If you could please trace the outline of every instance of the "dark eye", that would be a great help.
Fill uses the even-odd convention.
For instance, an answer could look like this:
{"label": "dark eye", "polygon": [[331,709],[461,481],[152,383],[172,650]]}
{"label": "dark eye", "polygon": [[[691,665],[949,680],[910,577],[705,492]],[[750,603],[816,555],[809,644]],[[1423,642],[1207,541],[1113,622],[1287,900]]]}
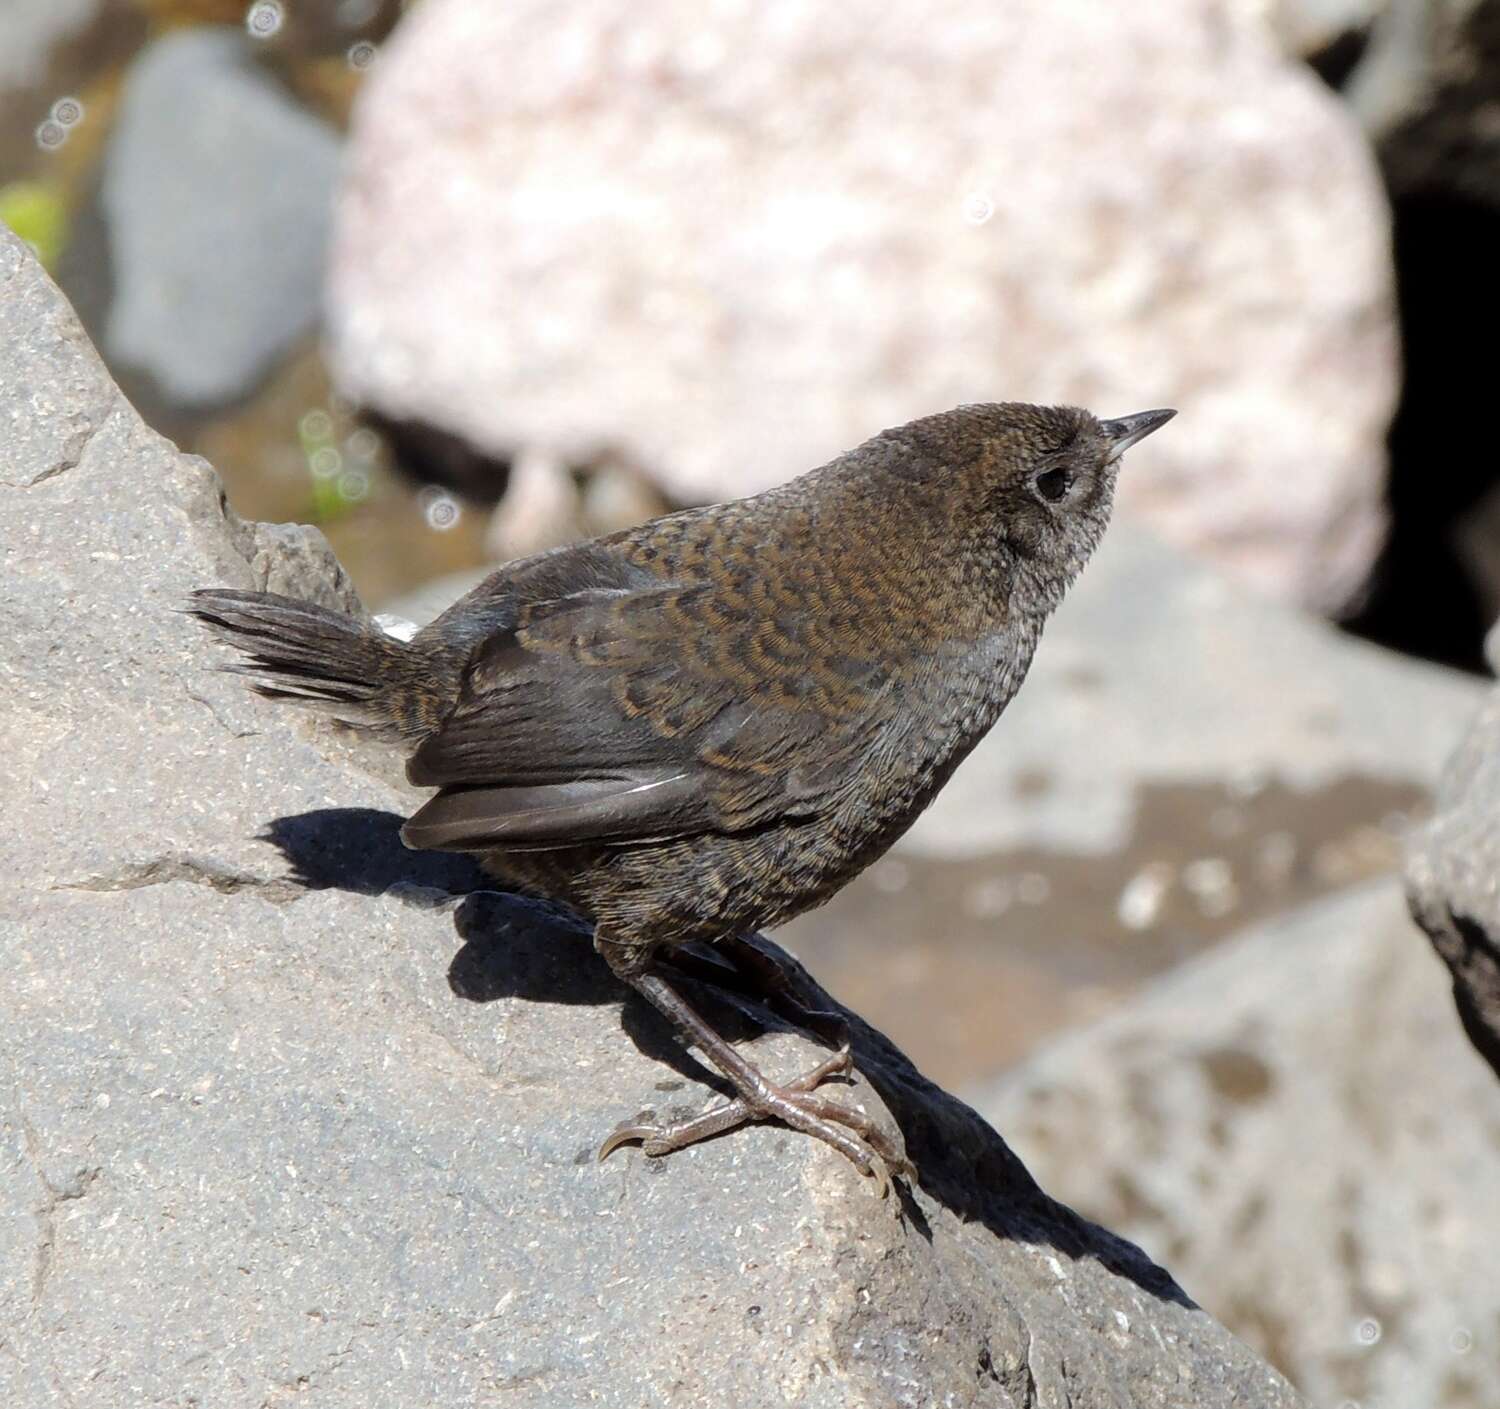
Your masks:
{"label": "dark eye", "polygon": [[1059,467],[1045,471],[1038,475],[1034,483],[1037,493],[1046,501],[1054,503],[1062,499],[1070,487],[1072,478],[1069,470]]}

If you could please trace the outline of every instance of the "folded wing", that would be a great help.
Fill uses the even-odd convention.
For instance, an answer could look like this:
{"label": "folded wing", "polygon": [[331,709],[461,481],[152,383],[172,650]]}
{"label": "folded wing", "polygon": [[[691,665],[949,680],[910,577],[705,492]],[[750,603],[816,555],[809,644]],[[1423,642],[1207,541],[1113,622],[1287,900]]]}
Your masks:
{"label": "folded wing", "polygon": [[633,842],[751,830],[775,820],[815,815],[821,800],[847,776],[885,687],[879,668],[823,650],[800,612],[784,610],[780,621],[737,612],[711,584],[583,591],[523,609],[514,629],[489,638],[470,662],[458,703],[441,728],[421,745],[407,767],[412,782],[442,789],[402,829],[408,846],[457,850],[534,849]]}

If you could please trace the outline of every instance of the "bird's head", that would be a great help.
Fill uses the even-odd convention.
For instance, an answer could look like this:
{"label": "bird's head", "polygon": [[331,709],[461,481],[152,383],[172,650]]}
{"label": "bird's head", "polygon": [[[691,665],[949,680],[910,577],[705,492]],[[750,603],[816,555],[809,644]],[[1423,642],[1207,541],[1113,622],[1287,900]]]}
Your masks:
{"label": "bird's head", "polygon": [[1176,412],[1162,408],[1104,421],[1077,407],[1049,407],[1018,403],[991,403],[964,407],[915,423],[939,442],[926,447],[949,461],[955,512],[986,545],[1001,552],[1011,565],[1028,604],[1047,612],[1054,608],[1101,538],[1109,519],[1118,471],[1124,451],[1171,419]]}

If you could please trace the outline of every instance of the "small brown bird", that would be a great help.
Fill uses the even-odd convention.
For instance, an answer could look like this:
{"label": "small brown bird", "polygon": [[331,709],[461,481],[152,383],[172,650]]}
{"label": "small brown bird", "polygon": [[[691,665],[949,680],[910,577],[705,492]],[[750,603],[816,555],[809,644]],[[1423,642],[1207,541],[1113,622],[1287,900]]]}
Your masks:
{"label": "small brown bird", "polygon": [[790,1004],[764,953],[737,938],[823,903],[903,834],[1002,712],[1024,679],[1043,625],[1106,530],[1121,453],[1173,417],[1167,409],[1102,422],[1082,410],[1012,403],[968,405],[888,430],[800,479],[752,498],[669,515],[636,528],[508,564],[406,643],[340,613],[272,594],[214,590],[193,593],[187,609],[249,655],[233,666],[264,696],[323,706],[350,721],[394,734],[412,749],[407,776],[439,791],[403,827],[408,846],[482,853],[487,869],[511,885],[568,903],[595,923],[595,945],[617,975],[655,1005],[729,1079],[737,1098],[677,1124],[624,1124],[603,1145],[601,1157],[627,1139],[658,1155],[751,1120],[775,1119],[826,1141],[879,1179],[904,1161],[877,1126],[814,1089],[851,1062],[847,1044],[806,1076],[781,1086],[768,1080],[687,1004],[668,978],[688,941],[709,942]]}

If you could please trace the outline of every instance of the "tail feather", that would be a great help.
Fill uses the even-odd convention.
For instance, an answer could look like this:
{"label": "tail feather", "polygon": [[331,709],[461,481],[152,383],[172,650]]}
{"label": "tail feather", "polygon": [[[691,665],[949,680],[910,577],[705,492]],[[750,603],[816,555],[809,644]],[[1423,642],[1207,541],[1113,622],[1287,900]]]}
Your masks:
{"label": "tail feather", "polygon": [[431,728],[436,705],[429,685],[424,687],[418,651],[372,625],[318,605],[271,593],[208,589],[190,593],[182,609],[243,653],[245,658],[223,665],[222,670],[247,677],[253,690],[264,697],[319,708],[355,725],[418,739]]}

